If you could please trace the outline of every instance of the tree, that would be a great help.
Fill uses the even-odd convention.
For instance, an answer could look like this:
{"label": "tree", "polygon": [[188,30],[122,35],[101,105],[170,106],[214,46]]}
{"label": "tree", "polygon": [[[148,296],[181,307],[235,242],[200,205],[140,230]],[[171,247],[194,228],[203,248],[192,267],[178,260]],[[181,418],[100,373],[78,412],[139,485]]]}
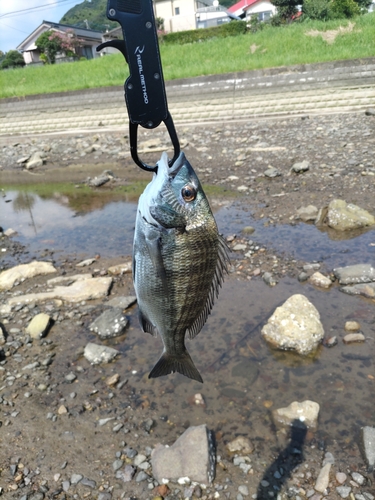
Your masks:
{"label": "tree", "polygon": [[331,10],[333,17],[338,18],[351,18],[360,14],[361,10],[358,4],[353,0],[333,0],[331,6]]}
{"label": "tree", "polygon": [[303,5],[303,0],[271,0],[272,4],[277,7],[277,12],[276,16],[280,19],[281,23],[291,22],[292,18],[298,12],[297,6]]}
{"label": "tree", "polygon": [[314,20],[318,20],[327,21],[331,16],[330,7],[332,0],[304,0],[302,11],[305,16],[310,19]]}
{"label": "tree", "polygon": [[15,50],[11,50],[6,53],[4,58],[1,64],[1,69],[4,69],[14,67],[22,67],[26,64],[25,63],[24,59],[21,53]]}
{"label": "tree", "polygon": [[76,49],[82,45],[83,40],[79,39],[74,33],[73,30],[67,30],[66,32],[48,31],[39,36],[35,43],[35,44],[42,54],[41,59],[50,64],[54,64],[56,60],[56,56],[58,52],[64,52],[69,57],[77,57]]}

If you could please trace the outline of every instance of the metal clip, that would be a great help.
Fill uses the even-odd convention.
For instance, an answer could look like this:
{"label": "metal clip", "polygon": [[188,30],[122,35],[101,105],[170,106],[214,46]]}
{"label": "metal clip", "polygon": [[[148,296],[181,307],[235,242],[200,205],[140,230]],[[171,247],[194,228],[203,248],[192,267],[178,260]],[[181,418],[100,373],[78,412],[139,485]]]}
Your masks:
{"label": "metal clip", "polygon": [[[134,161],[138,166],[144,170],[148,171],[157,172],[157,165],[153,166],[148,165],[141,160],[138,155],[137,144],[137,138],[138,124],[130,121],[129,124],[129,131],[130,147],[131,155]],[[172,159],[168,161],[170,168],[178,157],[180,153],[180,145],[172,118],[168,110],[167,118],[163,121],[168,131],[174,150],[174,154]]]}

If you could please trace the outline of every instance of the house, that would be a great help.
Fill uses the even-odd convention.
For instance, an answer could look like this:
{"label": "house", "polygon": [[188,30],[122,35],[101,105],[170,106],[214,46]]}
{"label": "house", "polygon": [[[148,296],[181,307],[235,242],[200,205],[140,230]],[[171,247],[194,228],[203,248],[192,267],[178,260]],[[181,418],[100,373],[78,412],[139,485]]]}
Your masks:
{"label": "house", "polygon": [[224,7],[220,6],[219,0],[154,0],[154,7],[155,17],[161,17],[164,21],[164,30],[167,32],[174,32],[178,31],[191,30],[219,25],[229,21],[232,17]]}
{"label": "house", "polygon": [[[79,57],[84,57],[88,59],[91,59],[99,56],[96,54],[95,47],[102,42],[102,32],[89,29],[79,28],[74,26],[66,25],[47,21],[43,21],[41,25],[36,28],[22,43],[17,46],[17,50],[21,51],[23,55],[26,64],[41,64],[43,63],[40,57],[40,53],[35,44],[36,41],[40,35],[47,31],[54,31],[62,33],[70,32],[75,34],[79,39],[83,40],[83,46],[77,48],[76,52]],[[67,59],[64,53],[56,55],[56,63],[68,60]]]}
{"label": "house", "polygon": [[239,2],[228,8],[229,12],[243,19],[249,20],[255,14],[257,14],[260,21],[264,21],[267,20],[276,13],[276,7],[268,0],[240,0]]}

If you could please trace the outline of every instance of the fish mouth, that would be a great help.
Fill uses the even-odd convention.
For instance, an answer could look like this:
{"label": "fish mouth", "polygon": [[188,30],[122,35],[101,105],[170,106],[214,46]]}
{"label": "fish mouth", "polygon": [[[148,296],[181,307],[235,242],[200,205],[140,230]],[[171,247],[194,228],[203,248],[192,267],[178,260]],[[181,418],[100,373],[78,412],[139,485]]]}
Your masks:
{"label": "fish mouth", "polygon": [[186,161],[186,158],[184,152],[181,152],[171,167],[169,165],[169,159],[167,153],[164,151],[161,157],[157,164],[157,170],[156,175],[159,176],[159,175],[174,178],[178,173]]}

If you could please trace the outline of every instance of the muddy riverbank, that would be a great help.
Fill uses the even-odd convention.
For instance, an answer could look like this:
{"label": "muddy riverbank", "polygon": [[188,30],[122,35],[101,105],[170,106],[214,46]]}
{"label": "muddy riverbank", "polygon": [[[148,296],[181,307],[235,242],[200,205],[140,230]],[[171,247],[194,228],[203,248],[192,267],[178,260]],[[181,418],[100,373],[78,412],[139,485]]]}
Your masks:
{"label": "muddy riverbank", "polygon": [[[47,279],[89,273],[96,277],[112,277],[109,297],[72,303],[54,300],[4,308],[1,319],[5,336],[0,363],[0,417],[1,425],[0,483],[3,498],[99,498],[103,500],[122,498],[247,498],[337,499],[374,500],[374,475],[368,470],[361,443],[361,428],[374,425],[374,300],[342,294],[336,280],[328,291],[312,285],[307,278],[317,269],[330,278],[334,267],[374,262],[375,236],[373,227],[343,233],[302,221],[297,210],[310,204],[322,209],[337,197],[359,206],[374,215],[375,169],[375,116],[353,114],[182,128],[179,132],[186,155],[200,177],[231,250],[232,266],[218,301],[203,331],[188,346],[205,382],[201,385],[178,375],[148,381],[147,376],[162,348],[159,340],[139,331],[136,304],[123,311],[130,324],[122,336],[103,341],[90,329],[91,322],[107,309],[110,298],[134,295],[130,273],[112,274],[110,267],[130,260],[136,200],[150,176],[134,166],[129,156],[126,134],[64,135],[1,138],[2,157],[0,175],[3,191],[1,206],[3,231],[12,228],[17,234],[0,239],[2,270],[37,258],[54,264],[56,274],[25,279],[0,295],[5,306],[11,298],[48,289]],[[217,452],[216,479],[207,488],[171,483],[164,490],[153,478],[150,455],[157,442],[171,445],[188,427],[205,423],[215,436]],[[321,345],[315,356],[306,358],[270,349],[260,335],[261,328],[278,305],[297,292],[306,295],[319,311],[327,338],[337,335],[338,343],[331,348]],[[290,428],[276,426],[271,411],[305,399],[320,404],[318,428],[309,428],[293,449],[289,445]],[[142,132],[141,157],[150,162],[157,159],[168,144],[164,131]],[[117,348],[119,356],[109,364],[91,365],[82,354],[88,341]],[[45,339],[32,340],[25,330],[33,317],[43,311],[53,320]],[[366,342],[348,345],[343,342],[345,322],[358,321]],[[253,443],[253,451],[233,456],[226,446],[238,436],[246,436]],[[332,464],[327,488],[320,492],[315,487],[327,455]],[[134,465],[137,474],[129,482],[116,473],[127,465]],[[92,184],[105,170],[108,178],[99,188]],[[27,164],[37,152],[41,161],[35,167]],[[76,265],[88,257],[96,260],[81,268]],[[197,404],[195,394],[201,394],[203,403]],[[135,466],[137,454],[146,458]],[[307,168],[293,168],[304,161]]]}

